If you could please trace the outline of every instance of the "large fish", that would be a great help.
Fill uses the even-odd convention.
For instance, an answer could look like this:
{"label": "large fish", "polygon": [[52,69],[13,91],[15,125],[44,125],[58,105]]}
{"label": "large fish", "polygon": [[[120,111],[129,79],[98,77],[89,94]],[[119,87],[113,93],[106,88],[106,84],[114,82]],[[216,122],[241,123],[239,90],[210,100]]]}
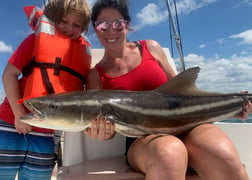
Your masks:
{"label": "large fish", "polygon": [[193,67],[181,73],[160,87],[152,91],[132,91],[110,90],[95,90],[71,92],[45,96],[26,100],[24,103],[27,108],[31,110],[33,114],[22,117],[22,121],[34,126],[65,131],[79,131],[89,127],[92,120],[99,115],[104,116],[110,121],[114,123],[116,131],[126,136],[135,137],[143,136],[149,134],[157,134],[161,133],[177,135],[185,132],[201,124],[210,123],[230,118],[241,112],[244,102],[251,100],[252,94],[243,94],[239,93],[229,94],[214,93],[200,90],[194,85],[199,71],[199,67]]}

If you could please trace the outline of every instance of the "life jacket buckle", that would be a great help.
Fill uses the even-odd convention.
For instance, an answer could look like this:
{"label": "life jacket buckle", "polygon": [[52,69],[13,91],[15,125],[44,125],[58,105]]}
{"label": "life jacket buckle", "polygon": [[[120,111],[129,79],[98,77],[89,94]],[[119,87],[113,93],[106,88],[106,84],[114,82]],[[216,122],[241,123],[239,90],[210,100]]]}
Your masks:
{"label": "life jacket buckle", "polygon": [[54,74],[55,76],[59,76],[60,75],[61,65],[61,58],[60,57],[56,57],[54,67]]}

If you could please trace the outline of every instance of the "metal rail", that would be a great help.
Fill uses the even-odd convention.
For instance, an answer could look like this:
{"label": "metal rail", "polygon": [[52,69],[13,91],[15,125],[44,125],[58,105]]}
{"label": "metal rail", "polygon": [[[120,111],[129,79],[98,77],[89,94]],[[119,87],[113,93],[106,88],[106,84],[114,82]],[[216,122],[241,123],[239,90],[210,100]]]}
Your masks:
{"label": "metal rail", "polygon": [[180,61],[180,69],[181,67],[180,71],[184,71],[185,69],[184,55],[183,54],[182,46],[180,34],[179,34],[175,25],[175,24],[172,12],[171,13],[171,8],[170,1],[168,0],[166,0],[167,7],[169,14],[169,19],[171,24],[173,35],[174,33],[174,37],[176,44],[177,48]]}

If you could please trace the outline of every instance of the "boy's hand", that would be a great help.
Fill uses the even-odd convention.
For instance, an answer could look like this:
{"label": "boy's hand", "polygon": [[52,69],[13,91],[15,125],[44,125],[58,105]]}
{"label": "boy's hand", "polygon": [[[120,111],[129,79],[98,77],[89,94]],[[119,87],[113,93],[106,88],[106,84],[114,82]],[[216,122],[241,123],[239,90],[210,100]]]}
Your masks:
{"label": "boy's hand", "polygon": [[24,133],[22,134],[26,134],[29,133],[32,129],[33,128],[29,125],[25,123],[21,122],[19,118],[16,118],[15,121],[15,127],[18,133],[20,134]]}

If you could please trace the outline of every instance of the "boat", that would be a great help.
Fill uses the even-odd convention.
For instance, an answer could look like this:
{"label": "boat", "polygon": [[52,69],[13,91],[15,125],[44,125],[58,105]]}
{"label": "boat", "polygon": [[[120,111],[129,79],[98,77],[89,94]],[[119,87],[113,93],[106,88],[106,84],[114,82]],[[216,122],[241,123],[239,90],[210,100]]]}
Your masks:
{"label": "boat", "polygon": [[[142,173],[136,172],[129,167],[126,161],[125,154],[125,137],[117,133],[113,139],[105,141],[94,140],[89,137],[85,136],[83,132],[64,132],[63,153],[63,166],[58,169],[57,180],[73,180],[71,179],[79,180],[83,179],[88,180],[142,180],[145,178]],[[236,147],[240,156],[241,161],[246,169],[250,179],[252,179],[252,141],[249,139],[252,138],[252,123],[215,122],[215,124],[221,128],[229,137]],[[178,29],[179,24],[177,19],[174,20],[171,12],[171,8],[169,0],[167,0],[167,7],[169,15],[170,28],[173,33],[174,38],[177,48],[180,61],[180,66],[178,69],[176,66],[168,48],[163,48],[175,71],[181,71],[185,70],[185,66],[184,61],[180,35]],[[104,53],[103,49],[92,49],[92,59],[93,65],[96,64],[97,60],[100,60]],[[188,173],[185,180],[201,180],[201,178],[194,173]],[[176,20],[177,23],[173,22]]]}

